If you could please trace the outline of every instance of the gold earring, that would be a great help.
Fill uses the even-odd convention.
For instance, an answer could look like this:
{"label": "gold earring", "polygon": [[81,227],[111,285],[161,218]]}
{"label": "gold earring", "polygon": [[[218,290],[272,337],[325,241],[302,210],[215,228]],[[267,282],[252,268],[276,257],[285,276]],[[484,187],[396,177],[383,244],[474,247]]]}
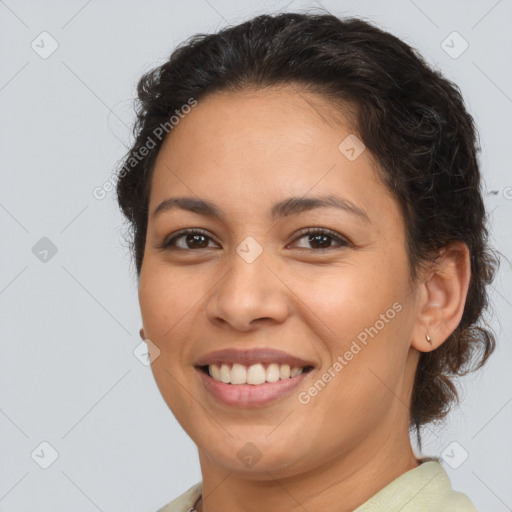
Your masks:
{"label": "gold earring", "polygon": [[430,335],[429,337],[428,332],[425,337],[426,341],[431,345],[432,345],[432,341]]}

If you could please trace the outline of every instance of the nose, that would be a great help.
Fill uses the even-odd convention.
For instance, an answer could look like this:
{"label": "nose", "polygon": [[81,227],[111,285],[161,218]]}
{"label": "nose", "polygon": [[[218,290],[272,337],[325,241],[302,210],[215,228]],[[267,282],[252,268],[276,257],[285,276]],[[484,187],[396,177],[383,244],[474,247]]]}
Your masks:
{"label": "nose", "polygon": [[239,331],[250,331],[263,322],[274,323],[283,323],[289,314],[289,304],[287,298],[287,287],[274,269],[269,267],[262,254],[255,261],[248,263],[235,252],[232,257],[232,263],[218,283],[208,300],[206,308],[206,313],[210,321],[218,326],[229,326]]}

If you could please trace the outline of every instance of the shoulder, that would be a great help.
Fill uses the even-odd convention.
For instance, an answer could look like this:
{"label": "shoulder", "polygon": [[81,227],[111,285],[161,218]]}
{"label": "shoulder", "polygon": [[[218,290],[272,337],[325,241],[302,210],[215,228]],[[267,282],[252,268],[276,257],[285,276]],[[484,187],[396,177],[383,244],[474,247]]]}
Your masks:
{"label": "shoulder", "polygon": [[424,462],[417,467],[403,474],[391,482],[358,508],[354,512],[372,512],[380,510],[391,512],[478,512],[470,500],[465,494],[453,490],[447,473],[439,461],[432,459]]}
{"label": "shoulder", "polygon": [[202,491],[202,482],[199,482],[190,488],[182,494],[164,506],[160,508],[157,512],[189,512],[190,509],[193,509],[194,505],[197,501],[201,495]]}
{"label": "shoulder", "polygon": [[430,493],[426,489],[419,501],[425,503],[425,506],[433,506],[432,510],[437,506],[436,510],[442,511],[459,512],[478,512],[467,495],[457,491],[453,490],[450,479],[446,471],[438,460],[432,459],[420,465],[417,469],[423,468],[422,475],[418,476],[418,480],[421,478],[425,483],[425,487],[429,489]]}

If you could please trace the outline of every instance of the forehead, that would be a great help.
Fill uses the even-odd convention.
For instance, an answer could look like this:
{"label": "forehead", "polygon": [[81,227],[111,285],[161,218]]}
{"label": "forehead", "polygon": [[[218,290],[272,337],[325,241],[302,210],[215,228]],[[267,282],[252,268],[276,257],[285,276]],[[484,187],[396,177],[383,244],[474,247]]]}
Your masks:
{"label": "forehead", "polygon": [[[162,145],[155,164],[150,200],[150,211],[170,194],[211,198],[216,202],[253,206],[277,202],[287,196],[303,196],[310,193],[318,194],[341,193],[364,208],[376,200],[370,196],[380,195],[380,203],[386,190],[378,178],[375,161],[354,132],[351,124],[336,107],[319,95],[288,86],[232,93],[223,91],[209,95],[202,100],[174,126]],[[344,151],[351,142],[359,153],[358,140],[364,150],[354,159],[348,158]],[[390,205],[380,204],[385,209]]]}
{"label": "forehead", "polygon": [[[199,100],[197,106],[188,113],[182,119],[172,130],[164,144],[182,143],[186,139],[188,144],[203,144],[213,140],[217,146],[227,141],[231,142],[235,139],[243,143],[243,148],[259,143],[271,144],[275,146],[282,144],[287,145],[302,142],[310,147],[312,141],[311,137],[319,134],[324,137],[328,131],[337,138],[344,132],[351,133],[356,131],[354,111],[352,105],[334,104],[320,94],[307,91],[302,87],[290,85],[241,90],[236,92],[220,91],[209,94]],[[224,148],[232,151],[238,148],[232,146]]]}

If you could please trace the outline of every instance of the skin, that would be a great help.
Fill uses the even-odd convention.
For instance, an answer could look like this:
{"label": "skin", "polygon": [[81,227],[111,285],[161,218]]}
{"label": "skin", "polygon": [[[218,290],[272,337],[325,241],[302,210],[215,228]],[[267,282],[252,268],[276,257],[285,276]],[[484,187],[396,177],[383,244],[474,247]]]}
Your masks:
{"label": "skin", "polygon": [[[398,203],[378,178],[375,161],[367,149],[352,162],[337,147],[354,129],[346,122],[334,122],[320,96],[289,86],[228,94],[221,91],[202,99],[173,129],[159,152],[152,181],[146,245],[139,283],[139,297],[143,327],[140,334],[160,350],[151,368],[164,400],[198,448],[203,480],[203,499],[195,506],[200,512],[279,511],[352,511],[399,475],[418,466],[409,438],[409,404],[419,352],[433,350],[443,342],[460,322],[469,281],[469,258],[466,246],[456,243],[442,251],[437,267],[421,270],[417,281],[411,281],[405,242],[405,224]],[[298,391],[263,407],[237,408],[220,403],[206,391],[193,365],[199,356],[218,349],[273,347],[315,362],[315,367]],[[297,400],[298,392],[308,390],[365,329],[371,326],[397,302],[402,308],[307,405]],[[269,214],[272,204],[291,196],[317,196],[336,193],[365,211],[368,219],[331,207],[318,208],[273,221]],[[155,216],[151,214],[165,198],[187,196],[213,201],[223,213],[223,221],[177,208]],[[186,228],[202,228],[210,238],[187,241],[186,235],[176,242],[183,249],[157,248],[172,234]],[[235,250],[248,235],[254,238],[264,251],[253,263],[247,263]],[[309,240],[297,230],[309,227],[328,228],[350,243],[342,245],[332,238]],[[262,456],[252,467],[246,467],[236,454],[250,441]]]}

